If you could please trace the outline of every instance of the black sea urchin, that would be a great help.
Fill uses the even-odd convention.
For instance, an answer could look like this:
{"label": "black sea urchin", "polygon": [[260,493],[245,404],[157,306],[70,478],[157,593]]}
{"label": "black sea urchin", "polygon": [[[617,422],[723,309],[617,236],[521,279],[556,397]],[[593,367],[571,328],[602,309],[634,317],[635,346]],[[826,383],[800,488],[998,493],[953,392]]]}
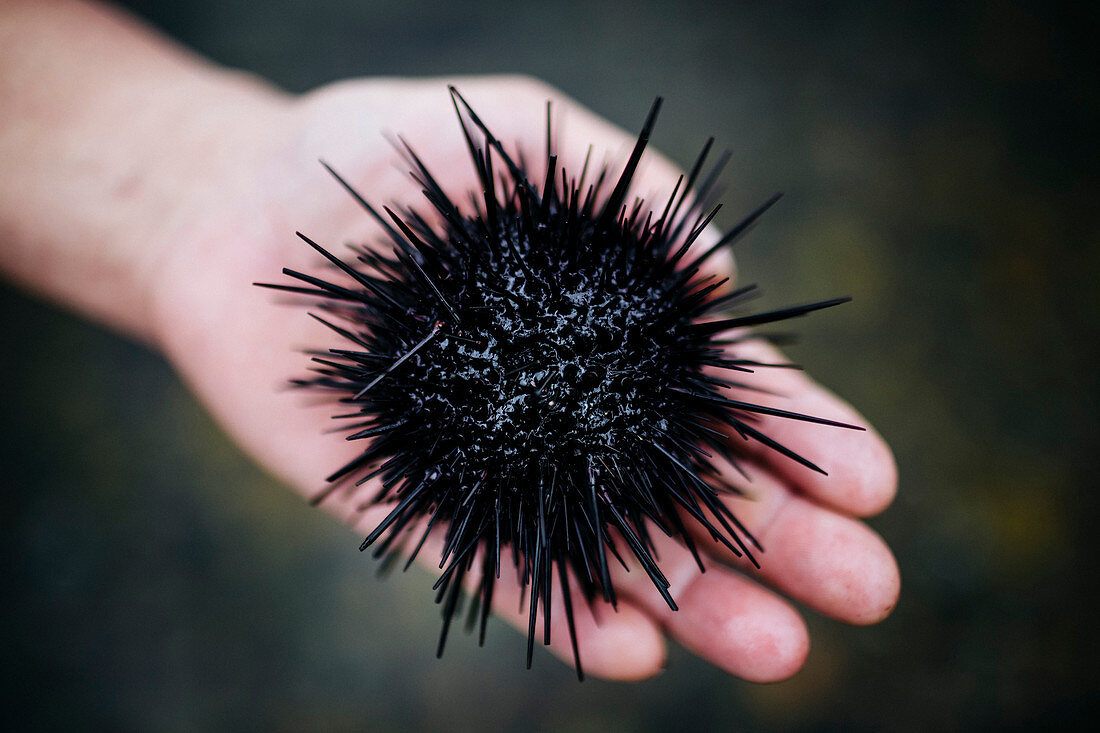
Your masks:
{"label": "black sea urchin", "polygon": [[[370,439],[362,454],[327,478],[332,484],[320,501],[342,480],[382,482],[373,502],[388,502],[392,510],[361,544],[391,562],[414,541],[410,554],[416,556],[433,525],[446,524],[436,601],[442,604],[441,655],[450,623],[460,608],[462,581],[479,565],[467,625],[479,624],[481,642],[503,558],[510,556],[525,594],[530,585],[527,663],[530,667],[538,607],[544,608],[544,643],[549,643],[551,587],[558,575],[578,673],[580,669],[568,572],[586,597],[616,602],[608,564],[632,555],[671,608],[677,608],[652,549],[651,528],[680,539],[703,565],[685,523],[698,522],[733,553],[753,559],[749,546],[760,547],[719,497],[730,488],[720,479],[715,456],[737,466],[727,433],[757,441],[814,470],[819,468],[757,430],[757,414],[835,425],[839,423],[732,399],[723,390],[736,385],[715,373],[747,374],[760,364],[735,357],[736,338],[718,338],[732,329],[783,320],[843,302],[843,298],[762,313],[700,321],[708,315],[740,306],[756,293],[753,285],[723,292],[726,281],[702,272],[705,260],[743,233],[779,196],[771,198],[712,246],[697,254],[691,248],[719,208],[707,203],[723,160],[696,187],[711,141],[658,214],[637,200],[627,205],[629,187],[662,102],[654,102],[624,170],[608,193],[606,168],[587,184],[587,162],[577,178],[558,170],[548,127],[546,168],[540,191],[454,88],[451,96],[481,185],[468,206],[455,204],[408,145],[403,151],[441,224],[434,226],[410,207],[382,216],[329,167],[330,171],[384,229],[393,243],[392,257],[359,247],[352,265],[298,234],[351,280],[342,285],[292,270],[283,272],[308,286],[269,286],[319,298],[334,319],[319,319],[349,343],[315,355],[316,375],[295,384],[331,390],[347,408],[349,440]],[[504,165],[495,172],[494,154]]]}

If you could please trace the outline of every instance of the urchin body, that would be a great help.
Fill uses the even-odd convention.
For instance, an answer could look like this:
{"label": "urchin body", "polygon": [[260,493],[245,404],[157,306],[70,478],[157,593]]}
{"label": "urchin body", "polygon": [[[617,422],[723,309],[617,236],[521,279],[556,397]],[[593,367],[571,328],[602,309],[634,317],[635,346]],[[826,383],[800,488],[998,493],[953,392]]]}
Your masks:
{"label": "urchin body", "polygon": [[755,541],[724,503],[719,461],[738,466],[730,435],[760,442],[818,471],[816,466],[767,437],[756,425],[760,413],[835,425],[829,421],[752,404],[728,395],[762,365],[736,357],[736,339],[720,338],[731,329],[781,320],[844,301],[840,299],[758,314],[714,319],[715,313],[736,308],[755,294],[754,286],[732,290],[717,276],[703,274],[706,260],[748,228],[775,199],[771,199],[717,243],[699,253],[696,241],[718,209],[705,210],[720,164],[696,187],[710,143],[661,211],[651,211],[640,201],[627,202],[629,187],[660,105],[655,103],[623,172],[608,192],[607,170],[568,177],[550,151],[537,187],[458,94],[452,91],[481,187],[462,207],[448,197],[410,147],[404,150],[440,224],[431,224],[412,207],[382,215],[336,176],[390,235],[393,256],[358,247],[355,263],[344,262],[308,239],[346,278],[343,284],[286,269],[306,286],[272,286],[320,298],[328,314],[321,319],[347,342],[315,357],[317,375],[294,383],[337,392],[351,440],[368,441],[361,454],[327,478],[331,483],[381,481],[373,501],[390,503],[390,513],[362,543],[380,555],[417,554],[434,527],[445,536],[437,588],[444,618],[440,654],[466,578],[476,576],[468,622],[484,635],[496,578],[510,564],[529,594],[528,665],[540,607],[545,612],[544,642],[549,643],[551,588],[560,588],[579,671],[570,586],[615,603],[609,565],[634,558],[672,609],[676,607],[652,549],[651,530],[677,537],[699,558],[687,523],[700,523],[714,540],[751,560]]}

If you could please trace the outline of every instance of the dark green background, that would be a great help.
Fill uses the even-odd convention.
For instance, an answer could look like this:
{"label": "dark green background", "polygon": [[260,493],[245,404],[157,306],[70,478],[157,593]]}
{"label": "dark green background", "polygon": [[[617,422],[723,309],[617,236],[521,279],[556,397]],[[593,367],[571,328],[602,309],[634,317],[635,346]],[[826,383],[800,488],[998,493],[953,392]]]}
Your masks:
{"label": "dark green background", "polygon": [[667,96],[655,144],[683,165],[711,133],[733,151],[724,225],[779,188],[788,195],[739,250],[743,276],[767,287],[767,306],[851,292],[856,303],[799,324],[807,335],[791,353],[863,410],[894,445],[902,471],[900,499],[872,524],[897,550],[903,576],[902,601],[891,619],[873,628],[851,628],[808,614],[814,644],[806,669],[788,683],[746,685],[675,649],[667,673],[638,685],[577,681],[545,653],[524,673],[522,638],[497,623],[486,650],[458,636],[441,662],[432,658],[438,620],[425,572],[378,581],[352,536],[269,480],[237,453],[157,356],[6,288],[0,290],[0,478],[3,498],[0,710],[25,726],[150,730],[249,729],[484,730],[965,729],[1075,722],[1100,710],[1095,674],[1097,384],[1093,348],[1100,322],[1096,67],[1075,36],[1096,33],[1095,18],[1070,14],[1046,2],[931,5],[772,2],[741,8],[698,2],[573,3],[145,2],[131,4],[167,32],[221,62],[253,70],[294,91],[353,75],[446,75],[515,71],[541,76],[619,124],[636,129],[655,94]]}

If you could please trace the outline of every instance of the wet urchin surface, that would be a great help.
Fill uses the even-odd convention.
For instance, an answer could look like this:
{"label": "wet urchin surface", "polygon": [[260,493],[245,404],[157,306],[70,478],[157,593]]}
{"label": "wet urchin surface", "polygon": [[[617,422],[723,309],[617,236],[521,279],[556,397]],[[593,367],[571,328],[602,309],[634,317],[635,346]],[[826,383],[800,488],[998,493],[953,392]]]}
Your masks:
{"label": "wet urchin surface", "polygon": [[821,468],[768,437],[758,426],[761,415],[852,427],[732,398],[730,388],[751,388],[754,371],[791,365],[766,365],[736,356],[743,328],[780,321],[843,302],[843,298],[753,314],[741,309],[757,292],[755,285],[736,288],[706,269],[707,260],[746,231],[779,196],[771,198],[709,248],[693,246],[719,209],[711,200],[725,157],[702,175],[711,141],[659,210],[627,196],[660,106],[656,100],[620,176],[585,166],[573,176],[558,167],[547,120],[546,159],[537,177],[520,157],[514,160],[455,89],[450,90],[480,186],[464,201],[450,199],[409,145],[400,146],[431,209],[375,209],[330,167],[329,171],[388,234],[389,248],[352,246],[354,258],[340,259],[301,233],[300,237],[344,274],[333,279],[284,269],[298,284],[269,286],[315,298],[323,315],[313,314],[340,337],[339,347],[313,353],[312,374],[293,383],[334,393],[350,440],[364,442],[363,452],[330,475],[318,504],[335,490],[377,480],[381,486],[369,505],[386,504],[390,512],[363,542],[388,567],[401,556],[416,557],[434,526],[445,536],[435,597],[444,618],[437,652],[441,655],[451,621],[463,612],[463,585],[471,592],[465,625],[483,640],[499,573],[516,572],[530,617],[526,663],[530,666],[539,609],[543,609],[543,642],[549,644],[552,587],[561,591],[578,675],[582,675],[570,581],[589,604],[599,597],[615,604],[611,564],[637,564],[671,608],[677,608],[653,547],[652,531],[678,538],[704,566],[688,525],[699,523],[714,541],[759,566],[753,552],[762,548],[723,502],[721,493],[737,491],[721,478],[720,461],[738,467],[738,442],[756,441],[815,471]]}

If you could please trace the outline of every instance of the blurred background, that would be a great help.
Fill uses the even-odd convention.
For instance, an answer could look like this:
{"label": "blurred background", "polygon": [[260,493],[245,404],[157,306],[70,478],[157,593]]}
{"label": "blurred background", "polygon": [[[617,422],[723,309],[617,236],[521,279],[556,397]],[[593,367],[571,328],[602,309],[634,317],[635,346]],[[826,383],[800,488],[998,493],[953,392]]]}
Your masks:
{"label": "blurred background", "polygon": [[711,134],[733,154],[721,224],[730,225],[776,189],[788,195],[737,250],[743,279],[764,285],[769,306],[851,293],[855,303],[807,321],[792,355],[860,408],[895,447],[902,475],[899,500],[871,525],[896,549],[903,574],[902,601],[892,617],[874,628],[850,628],[807,612],[814,645],[805,670],[786,683],[764,686],[742,683],[674,648],[669,671],[644,684],[577,683],[570,670],[542,652],[524,673],[522,637],[495,622],[486,650],[457,635],[440,662],[433,655],[439,620],[426,572],[377,580],[356,539],[245,462],[157,356],[0,284],[0,482],[4,483],[0,557],[0,710],[33,728],[342,730],[900,730],[1071,727],[1099,712],[1096,629],[1098,385],[1092,356],[1100,323],[1096,68],[1077,36],[1096,21],[1049,3],[770,3],[747,5],[639,0],[626,10],[613,3],[357,1],[219,0],[173,3],[135,0],[126,4],[171,35],[222,63],[251,69],[296,92],[345,76],[521,72],[540,76],[620,125],[636,130],[655,94],[667,97],[654,143],[683,166]]}

